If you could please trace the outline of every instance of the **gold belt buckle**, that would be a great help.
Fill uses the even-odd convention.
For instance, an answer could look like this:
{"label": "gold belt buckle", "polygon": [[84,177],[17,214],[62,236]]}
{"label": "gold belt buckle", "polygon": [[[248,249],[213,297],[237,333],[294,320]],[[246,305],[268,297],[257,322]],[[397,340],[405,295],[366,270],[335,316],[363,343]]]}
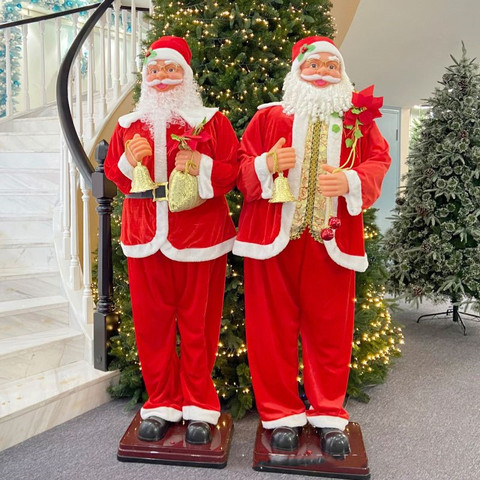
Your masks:
{"label": "gold belt buckle", "polygon": [[[168,203],[168,182],[164,182],[162,183],[155,183],[155,186],[153,190],[152,189],[152,194],[153,198],[152,201],[167,201]],[[165,188],[165,196],[163,197],[157,198],[156,195],[156,189],[160,186],[164,186]]]}

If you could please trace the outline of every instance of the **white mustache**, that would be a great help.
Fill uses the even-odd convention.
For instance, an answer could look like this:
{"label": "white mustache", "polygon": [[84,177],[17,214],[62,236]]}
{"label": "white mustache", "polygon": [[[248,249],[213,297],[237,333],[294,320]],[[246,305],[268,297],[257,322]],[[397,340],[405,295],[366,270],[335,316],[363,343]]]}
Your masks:
{"label": "white mustache", "polygon": [[337,78],[327,75],[324,76],[317,74],[308,75],[304,74],[300,74],[301,78],[308,81],[321,80],[323,80],[329,83],[340,83],[341,79]]}
{"label": "white mustache", "polygon": [[177,85],[183,82],[183,79],[171,79],[165,78],[167,79],[160,80],[156,79],[149,82],[150,81],[145,81],[145,84],[150,87],[161,84],[170,85]]}

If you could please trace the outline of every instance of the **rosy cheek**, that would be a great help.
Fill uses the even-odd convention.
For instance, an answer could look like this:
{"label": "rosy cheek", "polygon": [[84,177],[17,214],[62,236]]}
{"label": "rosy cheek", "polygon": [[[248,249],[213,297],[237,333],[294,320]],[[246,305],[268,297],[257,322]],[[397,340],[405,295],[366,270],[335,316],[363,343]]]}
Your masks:
{"label": "rosy cheek", "polygon": [[146,80],[149,82],[153,81],[155,79],[155,75],[154,75],[150,73],[151,74],[147,74],[146,76]]}
{"label": "rosy cheek", "polygon": [[312,75],[316,73],[316,70],[312,68],[303,68],[305,69],[301,70],[301,73],[305,75]]}

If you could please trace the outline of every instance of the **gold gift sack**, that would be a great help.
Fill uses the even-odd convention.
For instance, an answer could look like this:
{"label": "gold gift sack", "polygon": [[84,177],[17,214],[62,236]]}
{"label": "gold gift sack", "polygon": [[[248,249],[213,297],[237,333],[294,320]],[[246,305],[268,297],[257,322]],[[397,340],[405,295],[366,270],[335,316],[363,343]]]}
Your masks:
{"label": "gold gift sack", "polygon": [[188,173],[191,161],[188,161],[185,167],[185,171],[173,170],[169,178],[168,199],[169,208],[171,212],[178,212],[194,208],[205,202],[205,200],[200,198],[198,191],[198,181],[197,177]]}

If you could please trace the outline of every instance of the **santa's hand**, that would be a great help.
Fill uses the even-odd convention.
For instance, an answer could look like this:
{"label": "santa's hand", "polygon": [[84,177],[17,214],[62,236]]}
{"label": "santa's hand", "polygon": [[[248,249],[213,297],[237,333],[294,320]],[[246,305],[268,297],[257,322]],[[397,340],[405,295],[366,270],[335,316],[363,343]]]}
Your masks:
{"label": "santa's hand", "polygon": [[[296,162],[296,158],[295,149],[292,147],[282,148],[286,141],[284,137],[281,137],[271,149],[267,154],[266,159],[267,166],[270,172],[274,173],[279,172],[290,169],[294,167]],[[276,155],[276,161],[275,163],[275,153]]]}
{"label": "santa's hand", "polygon": [[329,173],[323,175],[319,175],[318,184],[321,192],[325,197],[329,197],[340,196],[348,193],[349,189],[349,186],[346,174],[342,170],[333,173],[337,168],[333,166],[322,164],[322,169]]}
{"label": "santa's hand", "polygon": [[152,151],[151,146],[146,138],[142,137],[138,134],[135,134],[133,138],[127,141],[125,145],[125,151],[126,157],[128,161],[133,167],[137,166],[137,163],[142,161],[146,156],[152,156]]}
{"label": "santa's hand", "polygon": [[179,150],[176,156],[175,161],[175,169],[181,171],[185,171],[186,166],[188,161],[189,163],[188,173],[195,176],[199,176],[199,170],[201,159],[201,153],[197,151],[185,150]]}

